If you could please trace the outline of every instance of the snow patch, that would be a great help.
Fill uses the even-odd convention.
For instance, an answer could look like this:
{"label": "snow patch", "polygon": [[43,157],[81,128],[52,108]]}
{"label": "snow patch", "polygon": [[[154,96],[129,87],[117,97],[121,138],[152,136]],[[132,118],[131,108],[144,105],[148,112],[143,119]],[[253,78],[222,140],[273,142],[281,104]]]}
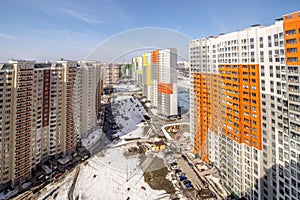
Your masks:
{"label": "snow patch", "polygon": [[84,139],[81,140],[82,144],[82,146],[88,149],[96,143],[100,138],[102,134],[102,131],[98,129],[99,130],[94,131],[88,135],[88,138]]}

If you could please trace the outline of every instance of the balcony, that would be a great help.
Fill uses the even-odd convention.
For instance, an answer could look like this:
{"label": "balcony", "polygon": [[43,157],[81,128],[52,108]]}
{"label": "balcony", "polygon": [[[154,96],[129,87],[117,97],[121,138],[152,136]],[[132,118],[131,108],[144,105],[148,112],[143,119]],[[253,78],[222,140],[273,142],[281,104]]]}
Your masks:
{"label": "balcony", "polygon": [[296,95],[290,95],[289,98],[289,100],[299,103],[300,103],[300,96]]}
{"label": "balcony", "polygon": [[291,129],[296,130],[294,131],[300,132],[300,126],[299,125],[294,123],[290,123],[290,125]]}
{"label": "balcony", "polygon": [[290,105],[289,109],[290,107],[290,110],[300,112],[300,106],[296,105]]}
{"label": "balcony", "polygon": [[295,122],[300,122],[300,117],[297,115],[295,115],[291,114],[290,116],[290,120],[297,121]]}
{"label": "balcony", "polygon": [[289,76],[288,78],[288,82],[291,83],[299,83],[299,77],[297,76]]}
{"label": "balcony", "polygon": [[299,73],[299,71],[295,69],[293,70],[288,70],[288,74],[294,74],[298,75]]}

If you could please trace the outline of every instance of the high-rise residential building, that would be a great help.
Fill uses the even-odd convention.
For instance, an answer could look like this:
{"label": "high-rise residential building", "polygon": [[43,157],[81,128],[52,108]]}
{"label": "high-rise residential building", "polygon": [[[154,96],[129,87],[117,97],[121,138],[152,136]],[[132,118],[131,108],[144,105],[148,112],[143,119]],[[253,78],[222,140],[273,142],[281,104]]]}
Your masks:
{"label": "high-rise residential building", "polygon": [[63,105],[57,102],[62,102],[63,76],[63,69],[61,65],[56,63],[34,63],[34,74],[33,79],[34,81],[32,93],[33,94],[32,123],[32,132],[31,136],[32,146],[31,152],[32,162],[32,166],[36,166],[36,165],[50,158],[48,156],[54,156],[62,153],[62,147],[61,138],[63,133],[62,130],[62,114]]}
{"label": "high-rise residential building", "polygon": [[[96,126],[96,120],[101,104],[100,99],[102,92],[101,76],[102,72],[99,65],[93,63],[94,68],[90,70],[89,67],[80,67],[76,61],[60,61],[53,63],[35,63],[35,61],[23,61],[19,60],[0,65],[0,163],[0,188],[6,184],[17,185],[27,180],[38,165],[41,165],[50,158],[68,155],[75,152],[78,139],[84,137],[80,133],[83,126],[88,131]],[[86,119],[87,125],[83,125],[81,119]]]}
{"label": "high-rise residential building", "polygon": [[121,69],[121,76],[124,77],[129,77],[134,78],[134,66],[133,64],[129,64],[125,63],[126,64],[122,64]]}
{"label": "high-rise residential building", "polygon": [[135,72],[133,73],[135,78],[136,82],[140,84],[142,83],[142,71],[143,73],[142,66],[142,57],[140,56],[138,57],[136,57],[132,59],[132,63],[134,66]]}
{"label": "high-rise residential building", "polygon": [[221,172],[222,180],[229,190],[241,197],[243,196],[249,199],[300,199],[300,193],[300,166],[299,162],[300,156],[300,89],[299,54],[300,48],[299,42],[300,30],[300,11],[276,19],[275,23],[269,26],[254,25],[243,30],[211,37],[198,39],[190,41],[191,109],[190,115],[191,123],[191,131],[194,138],[194,153],[198,154],[203,161],[215,165]]}
{"label": "high-rise residential building", "polygon": [[158,114],[167,117],[178,116],[177,84],[177,74],[176,70],[177,60],[177,50],[173,48],[165,49],[151,51],[153,52],[143,54],[141,57],[136,57],[132,59],[132,63],[136,70],[137,75],[135,76],[138,83],[142,84],[143,95],[147,97],[151,101],[151,105],[155,108],[157,108]]}
{"label": "high-rise residential building", "polygon": [[[11,129],[14,128],[13,121],[12,111],[13,107],[12,103],[13,101],[13,90],[15,82],[15,73],[14,68],[12,64],[1,64],[0,67],[0,138],[1,136],[0,145],[0,159],[1,165],[0,172],[1,170],[0,177],[0,183],[6,183],[10,181],[12,176],[12,165],[13,161],[10,156],[13,154],[12,145],[12,133]],[[28,98],[25,97],[24,100]],[[29,85],[33,83],[27,84]],[[30,106],[30,104],[27,105]]]}
{"label": "high-rise residential building", "polygon": [[61,142],[62,130],[61,118],[62,105],[57,103],[62,101],[62,68],[53,64],[37,64],[33,61],[10,61],[9,64],[2,64],[0,71],[0,76],[2,80],[0,84],[1,96],[6,97],[5,101],[1,101],[0,105],[4,109],[1,109],[1,148],[3,152],[0,157],[2,163],[0,176],[2,177],[1,184],[10,182],[14,185],[26,180],[36,166],[47,159],[51,156],[58,154],[62,152],[62,146]]}
{"label": "high-rise residential building", "polygon": [[90,132],[94,131],[97,127],[97,120],[99,112],[100,106],[101,97],[100,92],[101,88],[99,87],[103,84],[100,83],[102,72],[98,69],[101,69],[101,63],[97,62],[82,62],[81,64],[82,78],[82,90],[81,97],[82,95],[81,110],[81,138],[86,138]]}
{"label": "high-rise residential building", "polygon": [[63,118],[62,122],[63,126],[63,131],[62,140],[62,151],[67,154],[74,153],[80,133],[80,103],[81,95],[79,91],[80,87],[80,80],[81,76],[77,72],[79,67],[76,61],[58,61],[58,63],[62,65],[63,71],[63,88],[62,92],[63,94],[62,103],[63,107],[62,112]]}
{"label": "high-rise residential building", "polygon": [[103,80],[103,84],[106,86],[110,85],[114,85],[117,84],[120,79],[122,75],[121,71],[122,65],[123,64],[106,64],[104,65]]}

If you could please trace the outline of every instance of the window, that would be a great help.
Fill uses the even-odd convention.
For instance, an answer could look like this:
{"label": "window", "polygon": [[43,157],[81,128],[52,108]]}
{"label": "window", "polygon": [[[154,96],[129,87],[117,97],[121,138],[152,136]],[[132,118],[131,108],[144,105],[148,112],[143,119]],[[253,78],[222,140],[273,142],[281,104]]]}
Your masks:
{"label": "window", "polygon": [[289,62],[298,62],[298,57],[288,57],[287,60]]}
{"label": "window", "polygon": [[296,39],[287,39],[286,42],[286,44],[296,44]]}
{"label": "window", "polygon": [[271,36],[268,36],[268,47],[272,47],[271,38]]}
{"label": "window", "polygon": [[296,34],[296,30],[294,29],[290,30],[288,30],[284,33],[287,35],[292,35]]}
{"label": "window", "polygon": [[281,31],[279,34],[279,38],[282,39],[283,39],[283,33]]}
{"label": "window", "polygon": [[260,62],[264,62],[264,51],[260,51]]}
{"label": "window", "polygon": [[297,51],[298,53],[297,48],[287,48],[287,53],[297,53]]}

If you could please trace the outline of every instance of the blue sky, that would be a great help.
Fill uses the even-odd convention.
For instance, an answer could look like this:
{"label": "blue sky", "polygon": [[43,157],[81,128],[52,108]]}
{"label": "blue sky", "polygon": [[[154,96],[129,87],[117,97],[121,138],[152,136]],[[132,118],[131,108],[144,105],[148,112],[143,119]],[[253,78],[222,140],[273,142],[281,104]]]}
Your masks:
{"label": "blue sky", "polygon": [[[115,35],[134,29],[146,27],[158,27],[182,33],[189,38],[199,38],[239,30],[254,24],[270,25],[274,23],[274,19],[286,14],[300,10],[300,1],[298,0],[221,0],[208,1],[200,0],[146,0],[78,0],[11,0],[1,2],[0,23],[0,61],[6,61],[11,58],[20,59],[51,60],[55,60],[61,58],[80,60],[86,58],[95,47]],[[134,37],[130,40],[123,41],[121,45],[127,46],[136,41]],[[118,46],[115,45],[108,47],[107,52],[112,52],[114,48],[118,48]],[[156,35],[150,37],[155,40]],[[105,54],[103,50],[100,53]],[[105,58],[104,54],[101,58]]]}

